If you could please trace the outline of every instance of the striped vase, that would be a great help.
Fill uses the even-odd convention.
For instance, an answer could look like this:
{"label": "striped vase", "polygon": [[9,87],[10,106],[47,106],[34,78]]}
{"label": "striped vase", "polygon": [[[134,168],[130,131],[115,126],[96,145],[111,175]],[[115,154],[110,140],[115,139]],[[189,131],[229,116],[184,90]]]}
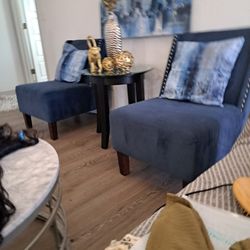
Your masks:
{"label": "striped vase", "polygon": [[106,46],[107,54],[108,56],[113,58],[115,55],[122,51],[122,41],[121,30],[118,22],[117,17],[113,12],[109,12],[107,21],[106,22],[104,28],[104,35]]}

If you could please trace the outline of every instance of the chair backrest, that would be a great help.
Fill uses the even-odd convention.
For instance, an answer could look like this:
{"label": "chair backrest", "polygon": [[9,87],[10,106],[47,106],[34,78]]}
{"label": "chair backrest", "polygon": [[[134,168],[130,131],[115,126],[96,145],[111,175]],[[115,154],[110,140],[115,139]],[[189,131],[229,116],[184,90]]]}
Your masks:
{"label": "chair backrest", "polygon": [[249,80],[250,76],[250,28],[246,29],[242,29],[221,31],[204,32],[194,33],[188,33],[176,35],[173,42],[164,78],[163,85],[164,87],[166,82],[168,73],[171,68],[172,59],[174,58],[175,50],[176,45],[177,41],[202,41],[204,42],[221,40],[235,37],[244,36],[245,40],[243,47],[236,62],[226,89],[224,97],[224,103],[228,103],[240,107],[242,111],[247,107],[247,113],[249,113],[250,105],[250,99],[248,94],[249,92],[250,84]]}
{"label": "chair backrest", "polygon": [[[71,44],[80,50],[88,50],[88,47],[87,40],[68,40],[65,42]],[[101,48],[101,54],[102,58],[106,57],[107,56],[105,43],[104,39],[95,39],[97,44],[97,46]],[[86,60],[86,63],[84,68],[88,68],[89,67],[88,60]]]}

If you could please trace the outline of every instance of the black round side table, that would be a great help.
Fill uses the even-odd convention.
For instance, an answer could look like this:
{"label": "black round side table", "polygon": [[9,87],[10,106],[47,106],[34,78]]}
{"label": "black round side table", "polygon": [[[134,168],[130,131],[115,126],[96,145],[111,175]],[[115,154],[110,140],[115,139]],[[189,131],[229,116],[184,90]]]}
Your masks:
{"label": "black round side table", "polygon": [[144,74],[152,69],[149,65],[139,65],[132,67],[130,73],[119,73],[121,72],[113,73],[99,73],[93,74],[88,71],[90,70],[83,70],[81,80],[82,83],[86,83],[94,85],[97,111],[97,132],[101,132],[102,135],[101,140],[101,146],[104,150],[108,148],[110,128],[109,119],[109,106],[108,87],[112,85],[122,85],[126,84],[128,93],[128,102],[129,104],[144,100],[145,99],[144,90]]}

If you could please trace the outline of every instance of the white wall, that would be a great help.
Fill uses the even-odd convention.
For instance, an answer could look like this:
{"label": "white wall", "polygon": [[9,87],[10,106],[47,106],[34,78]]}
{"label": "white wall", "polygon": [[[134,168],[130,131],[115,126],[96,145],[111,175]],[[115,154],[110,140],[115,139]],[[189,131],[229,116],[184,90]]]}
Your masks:
{"label": "white wall", "polygon": [[96,37],[100,37],[99,16],[99,7],[98,0],[76,0],[72,1],[64,0],[36,0],[37,9],[41,35],[44,50],[45,58],[47,65],[48,77],[53,80],[57,62],[61,54],[63,44],[65,40],[76,39],[85,39],[90,34]]}
{"label": "white wall", "polygon": [[250,0],[193,0],[193,5],[192,9],[193,13],[192,18],[192,30],[198,31],[207,30],[215,30],[232,28],[245,27],[250,27]]}
{"label": "white wall", "polygon": [[[65,40],[70,39],[84,39],[89,35],[96,37],[100,37],[100,23],[99,0],[76,0],[72,1],[64,0],[36,0],[38,11],[38,16],[40,21],[41,35],[43,40],[49,78],[53,80],[56,65],[61,53],[62,46]],[[240,27],[250,27],[250,0],[193,0],[192,12],[191,31],[197,31],[235,28]],[[163,36],[161,37],[140,38],[134,39],[127,39],[123,41],[123,48],[132,52],[135,58],[136,63],[141,64],[149,64],[153,66],[154,70],[146,74],[146,98],[157,96],[159,92],[172,39],[172,36]],[[125,86],[117,86],[113,93],[113,106],[119,106],[127,103]]]}
{"label": "white wall", "polygon": [[14,31],[14,26],[11,17],[11,13],[9,4],[9,0],[0,0],[0,35],[1,33],[0,45],[0,92],[11,91],[9,90],[14,90],[16,85],[24,82],[24,78],[22,66],[17,42],[17,38]]}

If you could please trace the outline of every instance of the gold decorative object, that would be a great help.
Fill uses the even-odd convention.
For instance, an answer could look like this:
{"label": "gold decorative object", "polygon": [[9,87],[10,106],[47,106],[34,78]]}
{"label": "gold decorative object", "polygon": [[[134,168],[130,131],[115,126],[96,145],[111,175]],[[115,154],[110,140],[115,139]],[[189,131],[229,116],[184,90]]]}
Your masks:
{"label": "gold decorative object", "polygon": [[113,59],[110,57],[105,57],[102,61],[102,66],[104,70],[108,72],[112,72],[115,68],[115,64]]}
{"label": "gold decorative object", "polygon": [[121,29],[120,29],[117,17],[114,13],[113,10],[116,4],[116,0],[103,0],[103,3],[106,8],[108,12],[108,17],[106,22],[104,26],[104,35],[106,46],[107,53],[108,57],[113,57],[117,54],[122,51],[122,42]]}
{"label": "gold decorative object", "polygon": [[113,11],[114,8],[117,2],[117,0],[103,0],[103,3],[106,8],[109,12]]}
{"label": "gold decorative object", "polygon": [[118,53],[114,58],[116,69],[121,70],[123,72],[129,72],[132,66],[134,61],[134,57],[133,56],[130,52],[126,51],[121,51],[123,52]]}
{"label": "gold decorative object", "polygon": [[97,47],[95,39],[91,36],[88,36],[87,39],[87,43],[89,48],[88,53],[88,59],[90,67],[90,72],[93,73],[101,73],[102,71],[101,57],[100,52],[101,49],[98,47]]}
{"label": "gold decorative object", "polygon": [[234,181],[232,189],[234,196],[245,214],[249,216],[250,216],[250,177],[241,177]]}

